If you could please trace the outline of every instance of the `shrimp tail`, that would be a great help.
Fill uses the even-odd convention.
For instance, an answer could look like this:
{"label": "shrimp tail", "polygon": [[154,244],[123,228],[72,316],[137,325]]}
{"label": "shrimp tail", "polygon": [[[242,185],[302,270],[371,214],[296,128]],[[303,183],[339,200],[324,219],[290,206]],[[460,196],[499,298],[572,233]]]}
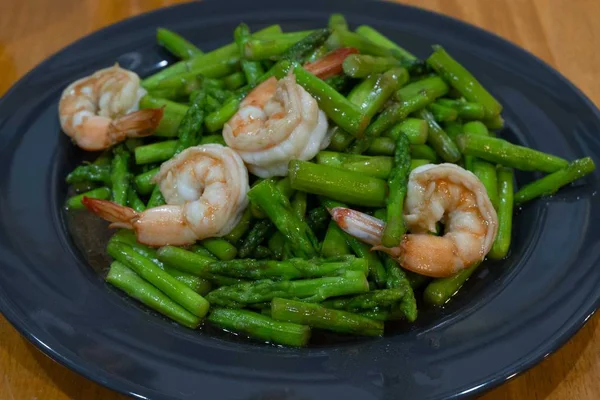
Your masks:
{"label": "shrimp tail", "polygon": [[335,207],[329,210],[329,211],[333,219],[342,230],[366,243],[373,245],[380,245],[381,239],[385,225],[383,221],[358,211],[343,207]]}
{"label": "shrimp tail", "polygon": [[101,218],[110,222],[111,222],[110,228],[116,228],[133,229],[133,223],[138,216],[138,213],[134,210],[128,207],[123,206],[110,201],[91,198],[84,196],[82,200],[83,205],[90,211]]}
{"label": "shrimp tail", "polygon": [[156,108],[154,109],[144,109],[127,114],[112,121],[109,127],[109,136],[113,139],[115,143],[121,141],[127,137],[132,138],[142,137],[150,135],[155,131],[163,117],[164,112],[164,108]]}

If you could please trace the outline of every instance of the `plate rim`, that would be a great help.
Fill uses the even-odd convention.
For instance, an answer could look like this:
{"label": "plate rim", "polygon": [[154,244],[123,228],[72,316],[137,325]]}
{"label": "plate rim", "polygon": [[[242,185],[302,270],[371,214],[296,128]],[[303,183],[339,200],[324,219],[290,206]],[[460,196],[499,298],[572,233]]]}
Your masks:
{"label": "plate rim", "polygon": [[[482,383],[465,390],[458,391],[446,398],[457,399],[482,394],[510,381],[528,371],[559,350],[582,329],[600,307],[600,291],[585,310],[580,310],[577,318],[571,318],[564,323],[566,329],[558,330],[552,333],[552,339],[541,344],[536,351],[532,351],[503,370],[495,372]],[[103,370],[88,361],[89,367],[83,366],[57,350],[64,349],[64,344],[58,349],[46,345],[36,334],[32,333],[31,328],[14,309],[8,306],[9,301],[0,295],[0,312],[16,331],[45,355],[63,366],[93,382],[121,394],[138,398],[148,398],[123,386],[137,387],[141,393],[146,389],[133,382],[123,385],[114,374],[107,375]],[[471,23],[440,12],[412,5],[386,0],[375,0],[375,2],[388,4],[392,7],[411,9],[435,18],[440,18],[462,26],[470,31],[507,45],[533,59],[571,89],[588,107],[600,121],[600,109],[583,91],[557,69],[533,53],[518,44],[484,28],[479,27]],[[15,82],[10,87],[0,98],[0,107],[2,107],[10,95],[24,85],[37,70],[84,41],[89,40],[123,26],[170,9],[197,7],[207,3],[216,3],[218,0],[204,0],[200,2],[192,2],[173,4],[161,7],[128,17],[79,37],[51,54],[35,65]],[[349,0],[355,3],[369,3],[373,0]],[[102,375],[112,378],[106,381]]]}

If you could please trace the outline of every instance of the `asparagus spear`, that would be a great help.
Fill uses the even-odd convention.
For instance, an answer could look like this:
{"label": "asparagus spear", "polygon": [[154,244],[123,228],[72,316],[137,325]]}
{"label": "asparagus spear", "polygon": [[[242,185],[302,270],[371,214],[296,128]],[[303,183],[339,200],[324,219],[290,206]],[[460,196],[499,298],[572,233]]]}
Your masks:
{"label": "asparagus spear", "polygon": [[249,208],[245,209],[240,220],[232,230],[227,234],[223,238],[232,243],[237,243],[250,228],[252,217]]}
{"label": "asparagus spear", "polygon": [[389,70],[380,76],[375,83],[375,84],[360,106],[362,111],[369,122],[377,112],[378,113],[396,89],[405,84],[408,80],[408,72],[403,68],[394,68]]}
{"label": "asparagus spear", "polygon": [[428,136],[429,127],[427,122],[422,119],[412,118],[408,118],[393,127],[393,128],[385,132],[383,136],[396,140],[401,133],[405,135],[408,139],[410,144],[425,144]]}
{"label": "asparagus spear", "polygon": [[[247,82],[254,85],[258,79],[264,74],[264,70],[260,62],[256,61],[252,61],[245,59],[241,59],[241,65]],[[234,37],[240,53],[244,58],[244,49],[251,36],[249,27],[245,23],[241,23],[234,31]]]}
{"label": "asparagus spear", "polygon": [[305,220],[305,215],[307,207],[307,192],[296,192],[293,199],[291,202],[292,209],[297,216],[301,220]]}
{"label": "asparagus spear", "polygon": [[328,149],[334,151],[341,152],[345,151],[348,147],[353,141],[354,137],[336,126],[332,128],[332,134],[330,144]]}
{"label": "asparagus spear", "polygon": [[[483,136],[489,136],[489,132],[486,126],[482,122],[478,121],[474,121],[466,123],[462,127],[462,132],[469,134]],[[465,168],[468,170],[473,172],[474,163],[475,157],[469,155],[465,155],[464,160]],[[454,139],[458,136],[457,134]]]}
{"label": "asparagus spear", "polygon": [[449,107],[435,103],[431,103],[427,108],[432,115],[435,121],[440,122],[448,122],[455,121],[458,117],[458,111],[451,107]]}
{"label": "asparagus spear", "polygon": [[387,216],[386,223],[382,238],[382,244],[387,247],[395,247],[399,245],[406,231],[403,216],[404,201],[406,194],[410,169],[410,152],[408,139],[404,134],[400,134],[397,139],[394,160],[394,166],[388,179],[388,184],[389,192],[386,200]]}
{"label": "asparagus spear", "polygon": [[175,56],[181,59],[186,60],[204,53],[198,48],[181,36],[174,32],[164,28],[158,28],[157,31],[156,37],[158,44],[164,47]]}
{"label": "asparagus spear", "polygon": [[[392,156],[395,151],[395,143],[394,139],[383,137],[374,138],[367,150],[367,154],[378,155],[385,155]],[[410,148],[412,157],[416,159],[423,159],[431,161],[435,163],[439,161],[439,158],[434,150],[426,144],[418,144],[412,145],[411,143]]]}
{"label": "asparagus spear", "polygon": [[477,159],[473,161],[472,171],[479,179],[485,187],[489,198],[492,204],[497,211],[498,208],[499,201],[498,190],[498,183],[496,167],[492,164],[487,162],[478,160]]}
{"label": "asparagus spear", "polygon": [[223,135],[210,135],[206,136],[203,136],[200,140],[198,144],[198,145],[211,144],[219,144],[223,146],[226,146],[226,144],[222,136]]}
{"label": "asparagus spear", "polygon": [[67,175],[66,182],[69,184],[79,183],[87,181],[96,182],[100,182],[109,186],[111,182],[111,170],[110,166],[104,165],[87,164],[85,165],[81,165],[77,167]]}
{"label": "asparagus spear", "polygon": [[413,322],[417,319],[417,309],[416,300],[412,289],[404,271],[400,267],[390,256],[386,255],[384,258],[384,263],[387,275],[386,286],[389,289],[398,288],[403,290],[405,294],[399,304],[395,308],[403,312],[408,321]]}
{"label": "asparagus spear", "polygon": [[146,208],[151,208],[160,206],[165,204],[165,200],[162,194],[158,185],[155,185],[153,189],[150,197],[146,205]]}
{"label": "asparagus spear", "polygon": [[145,305],[183,325],[193,329],[197,328],[200,323],[200,319],[175,302],[151,284],[147,282],[125,265],[117,261],[113,261],[105,280],[112,285],[118,288]]}
{"label": "asparagus spear", "polygon": [[347,30],[339,30],[334,30],[327,40],[327,46],[332,49],[341,48],[341,47],[356,48],[362,54],[384,57],[392,57],[400,60],[404,59],[398,50],[381,46],[358,34]]}
{"label": "asparagus spear", "polygon": [[459,118],[466,120],[480,120],[485,118],[485,109],[481,104],[477,103],[458,100],[448,99],[439,99],[435,102],[438,104],[455,109]]}
{"label": "asparagus spear", "polygon": [[255,61],[266,60],[276,60],[295,44],[316,31],[313,30],[312,30],[280,34],[276,37],[261,39],[252,38],[245,43],[243,54],[246,59]]}
{"label": "asparagus spear", "polygon": [[502,116],[501,115],[497,115],[497,116],[483,120],[483,122],[486,126],[488,128],[492,130],[497,130],[501,129],[505,126],[505,122]]}
{"label": "asparagus spear", "polygon": [[326,151],[322,151],[317,154],[316,159],[317,163],[355,172],[381,179],[387,179],[392,169],[393,164],[393,160],[391,157],[381,156],[366,156]]}
{"label": "asparagus spear", "polygon": [[367,78],[369,75],[382,73],[394,67],[401,67],[402,63],[397,59],[390,57],[375,57],[364,54],[354,54],[347,57],[346,58],[343,63],[343,69],[345,74],[354,78]]}
{"label": "asparagus spear", "polygon": [[78,209],[84,209],[85,207],[82,202],[83,198],[85,197],[97,199],[108,200],[111,196],[111,189],[107,187],[100,187],[71,197],[67,200],[66,205],[67,209],[71,210]]}
{"label": "asparagus spear", "polygon": [[268,216],[277,228],[285,237],[288,241],[295,255],[301,257],[313,257],[317,255],[317,251],[318,241],[308,225],[297,216],[293,211],[289,201],[285,196],[275,185],[271,180],[265,180],[252,188],[248,193],[248,197],[252,203],[258,205]]}
{"label": "asparagus spear", "polygon": [[266,316],[251,311],[217,308],[212,310],[207,319],[212,323],[220,327],[229,331],[239,332],[263,340],[284,345],[300,347],[307,345],[311,334],[310,328],[307,326],[286,322],[276,321]]}
{"label": "asparagus spear", "polygon": [[383,322],[370,319],[359,315],[344,311],[328,309],[317,304],[313,304],[282,298],[274,298],[271,303],[271,317],[276,320],[301,324],[310,326],[316,328],[326,329],[338,332],[369,336],[379,336],[383,335],[384,326]]}
{"label": "asparagus spear", "polygon": [[401,55],[402,59],[411,61],[412,60],[417,60],[417,57],[395,43],[373,28],[369,26],[365,25],[360,25],[356,30],[357,33],[366,38],[379,45],[387,48],[394,49]]}
{"label": "asparagus spear", "polygon": [[289,175],[291,184],[294,189],[324,196],[337,200],[344,201],[353,204],[368,206],[383,206],[387,190],[387,185],[383,180],[367,176],[357,173],[323,165],[297,160],[292,160],[289,165]]}
{"label": "asparagus spear", "polygon": [[135,150],[135,160],[137,165],[149,164],[150,163],[162,162],[169,159],[174,156],[179,144],[179,140],[167,140],[137,147]]}
{"label": "asparagus spear", "polygon": [[[332,257],[341,256],[345,255],[350,254],[350,249],[346,241],[346,238],[344,233],[335,222],[331,221],[329,224],[326,234],[321,247],[321,255],[324,257]],[[368,271],[368,264],[367,269]]]}
{"label": "asparagus spear", "polygon": [[421,110],[418,115],[427,122],[429,127],[427,142],[445,162],[456,162],[461,158],[461,154],[455,143],[438,124],[431,113],[426,110]]}
{"label": "asparagus spear", "polygon": [[135,185],[136,189],[140,194],[145,195],[151,193],[155,185],[152,180],[159,170],[159,168],[154,168],[136,176],[134,180]]}
{"label": "asparagus spear", "polygon": [[218,238],[208,238],[201,241],[202,245],[220,260],[228,261],[232,260],[236,257],[237,253],[237,248],[224,239]]}
{"label": "asparagus spear", "polygon": [[335,14],[331,14],[328,23],[328,27],[332,30],[349,30],[347,22],[345,18],[342,14],[338,13],[333,13]]}
{"label": "asparagus spear", "polygon": [[110,242],[107,247],[107,251],[111,257],[123,263],[135,271],[141,277],[156,287],[174,301],[193,314],[201,318],[207,313],[210,304],[201,296],[190,288],[177,280],[154,264],[148,259],[134,251],[132,247],[122,243]]}
{"label": "asparagus spear", "polygon": [[131,177],[128,166],[130,157],[130,153],[125,149],[124,145],[119,145],[114,148],[114,155],[111,167],[111,173],[110,180],[112,184],[112,191],[113,201],[118,204],[123,205],[127,205],[127,193],[129,188]]}
{"label": "asparagus spear", "polygon": [[363,272],[347,271],[340,276],[300,280],[284,281],[275,281],[267,279],[227,286],[214,290],[207,295],[207,300],[213,305],[231,308],[241,308],[249,304],[271,301],[274,297],[289,298],[299,298],[309,301],[319,302],[331,297],[360,293],[368,291],[368,283]]}
{"label": "asparagus spear", "polygon": [[256,222],[242,242],[239,248],[238,256],[241,258],[246,258],[250,256],[255,250],[266,238],[273,227],[273,223],[269,220],[262,220]]}
{"label": "asparagus spear", "polygon": [[490,251],[487,256],[492,259],[501,259],[507,256],[510,247],[512,232],[512,224],[514,197],[513,184],[514,174],[511,169],[500,167],[497,173],[497,181],[498,187],[497,191],[499,196],[497,209],[498,213],[498,230],[497,235]]}
{"label": "asparagus spear", "polygon": [[202,133],[205,114],[204,109],[206,98],[206,92],[203,90],[199,90],[191,101],[191,104],[183,118],[178,129],[178,140],[174,152],[175,155],[192,146],[197,144]]}
{"label": "asparagus spear", "polygon": [[425,107],[439,97],[445,95],[448,91],[448,87],[440,77],[431,77],[407,85],[397,91],[396,96],[400,103],[395,103],[384,110],[379,116],[368,128],[365,133],[367,136],[379,136],[385,131],[408,116],[409,114],[417,111]]}
{"label": "asparagus spear", "polygon": [[127,205],[131,208],[135,210],[136,212],[140,212],[144,211],[146,207],[144,203],[139,197],[135,190],[132,189],[134,188],[130,188],[127,193]]}
{"label": "asparagus spear", "polygon": [[457,142],[459,147],[463,154],[475,156],[493,163],[499,164],[509,167],[527,171],[533,171],[554,172],[559,170],[568,166],[568,162],[562,158],[538,151],[525,147],[512,144],[504,140],[490,137],[480,136],[465,134],[457,135]]}
{"label": "asparagus spear", "polygon": [[469,101],[479,103],[484,107],[486,117],[491,118],[495,117],[501,113],[502,107],[494,97],[461,65],[455,60],[444,50],[442,46],[435,45],[433,54],[427,59],[427,63],[443,77],[443,79],[456,89]]}
{"label": "asparagus spear", "polygon": [[403,288],[373,290],[366,293],[347,297],[330,299],[321,303],[321,305],[327,308],[357,312],[378,308],[387,308],[397,304],[403,299],[406,294],[404,286]]}
{"label": "asparagus spear", "polygon": [[191,252],[177,247],[169,246],[164,246],[157,250],[156,257],[162,262],[171,267],[208,280],[220,286],[224,286],[231,285],[243,282],[242,280],[211,273],[207,271],[207,266],[217,260],[197,252]]}
{"label": "asparagus spear", "polygon": [[423,295],[424,301],[430,305],[441,306],[447,302],[460,288],[480,265],[480,263],[477,263],[465,269],[450,277],[444,278],[435,278],[425,289]]}
{"label": "asparagus spear", "polygon": [[[159,82],[164,79],[171,76],[180,74],[195,69],[195,67],[213,64],[236,56],[238,52],[237,46],[234,42],[220,48],[204,54],[192,57],[191,59],[178,62],[170,66],[147,78],[142,81],[142,86],[147,88],[154,86]],[[279,25],[272,25],[255,33],[252,37],[269,37],[273,38],[273,34],[281,35],[281,29]]]}
{"label": "asparagus spear", "polygon": [[222,79],[227,89],[231,90],[235,90],[240,88],[246,84],[247,83],[244,72],[235,72]]}
{"label": "asparagus spear", "polygon": [[574,161],[570,163],[565,167],[540,179],[526,185],[519,190],[514,196],[515,203],[519,205],[541,196],[546,196],[554,194],[562,187],[593,172],[595,169],[594,161],[589,157],[585,157]]}
{"label": "asparagus spear", "polygon": [[290,47],[279,57],[275,57],[278,59],[286,59],[292,61],[302,61],[310,52],[324,44],[331,32],[331,30],[327,28],[320,29],[313,32]]}
{"label": "asparagus spear", "polygon": [[[362,272],[365,276],[368,272],[368,266],[366,261],[351,256],[324,259],[308,259],[294,258],[282,261],[268,260],[241,259],[226,261],[214,261],[207,263],[203,260],[202,274],[208,273],[238,278],[243,278],[255,280],[263,279],[286,280],[291,280],[303,278],[316,278],[339,275],[347,271],[355,271]],[[194,253],[185,250],[177,251],[178,265],[194,263],[198,256]],[[172,262],[176,261],[172,257]]]}
{"label": "asparagus spear", "polygon": [[140,243],[137,240],[134,232],[129,230],[119,230],[111,237],[110,242],[116,242],[123,243],[130,246],[135,251],[150,260],[157,266],[179,281],[190,287],[194,291],[202,295],[206,294],[210,289],[210,282],[186,272],[181,271],[168,265],[163,264],[157,257],[156,250]]}

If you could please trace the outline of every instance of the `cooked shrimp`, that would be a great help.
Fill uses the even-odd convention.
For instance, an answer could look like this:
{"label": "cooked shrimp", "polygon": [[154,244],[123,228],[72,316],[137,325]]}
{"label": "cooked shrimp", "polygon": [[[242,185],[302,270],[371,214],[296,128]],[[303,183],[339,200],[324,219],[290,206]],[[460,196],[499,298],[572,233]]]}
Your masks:
{"label": "cooked shrimp", "polygon": [[[346,232],[374,246],[373,249],[384,251],[394,257],[402,267],[420,274],[433,277],[448,277],[482,260],[490,250],[497,234],[498,222],[497,215],[482,183],[474,174],[454,164],[428,164],[417,168],[411,172],[404,206],[405,222],[410,233],[405,235],[400,245],[394,248],[387,248],[381,245],[381,239],[385,225],[383,221],[351,209],[336,207],[330,211],[334,220]],[[445,224],[445,233],[441,237],[428,234],[435,231],[438,220]]]}
{"label": "cooked shrimp", "polygon": [[223,236],[230,232],[240,219],[242,214],[248,203],[247,194],[249,188],[247,171],[239,155],[229,148],[216,144],[209,144],[189,148],[163,164],[154,179],[159,186],[167,205],[151,208],[139,213],[130,208],[103,200],[84,198],[83,202],[88,209],[102,218],[112,222],[111,227],[136,230],[138,242],[153,246],[174,245],[187,245],[206,238]]}
{"label": "cooked shrimp", "polygon": [[89,76],[80,79],[72,83],[63,91],[59,104],[59,116],[62,129],[78,146],[86,150],[92,151],[105,149],[130,137],[139,137],[152,134],[158,125],[163,115],[162,109],[147,109],[138,111],[138,104],[140,99],[146,92],[140,85],[140,78],[133,72],[115,66],[100,70]]}
{"label": "cooked shrimp", "polygon": [[310,160],[322,149],[328,146],[329,139],[327,132],[328,124],[326,115],[319,108],[316,100],[295,82],[295,75],[291,74],[278,81],[272,77],[258,86],[243,100],[238,111],[223,127],[223,137],[227,145],[238,152],[252,173],[263,178],[288,175],[288,162],[293,159]]}

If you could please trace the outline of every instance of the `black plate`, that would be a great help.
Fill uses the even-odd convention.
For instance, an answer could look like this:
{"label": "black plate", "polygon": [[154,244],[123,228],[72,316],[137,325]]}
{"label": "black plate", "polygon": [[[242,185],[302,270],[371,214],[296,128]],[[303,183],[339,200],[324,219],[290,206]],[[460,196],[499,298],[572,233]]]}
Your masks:
{"label": "black plate", "polygon": [[[455,20],[418,9],[390,4],[335,0],[307,5],[306,0],[282,1],[206,1],[167,8],[119,23],[73,44],[37,67],[6,94],[0,104],[0,259],[0,310],[14,326],[45,353],[85,376],[121,392],[154,399],[207,397],[225,399],[388,399],[407,398],[430,399],[452,398],[482,392],[534,365],[573,335],[597,308],[600,292],[600,229],[591,222],[600,220],[600,204],[594,199],[599,186],[597,173],[585,179],[585,184],[566,189],[552,199],[535,201],[517,213],[512,253],[507,261],[483,267],[447,307],[440,311],[424,310],[417,325],[374,340],[357,340],[300,350],[280,348],[187,330],[145,311],[105,284],[87,261],[95,256],[78,249],[68,231],[61,207],[66,197],[65,175],[82,157],[59,130],[57,106],[61,90],[73,80],[116,62],[145,76],[164,64],[165,55],[155,44],[154,34],[157,26],[171,27],[208,50],[231,41],[233,28],[242,20],[255,29],[279,22],[286,31],[324,26],[330,12],[343,11],[352,25],[370,24],[421,57],[427,56],[431,44],[440,43],[465,64],[504,105],[508,127],[503,134],[511,140],[570,159],[589,155],[600,161],[600,117],[594,106],[566,79],[534,56],[495,36]],[[518,184],[534,177],[517,175]]]}

